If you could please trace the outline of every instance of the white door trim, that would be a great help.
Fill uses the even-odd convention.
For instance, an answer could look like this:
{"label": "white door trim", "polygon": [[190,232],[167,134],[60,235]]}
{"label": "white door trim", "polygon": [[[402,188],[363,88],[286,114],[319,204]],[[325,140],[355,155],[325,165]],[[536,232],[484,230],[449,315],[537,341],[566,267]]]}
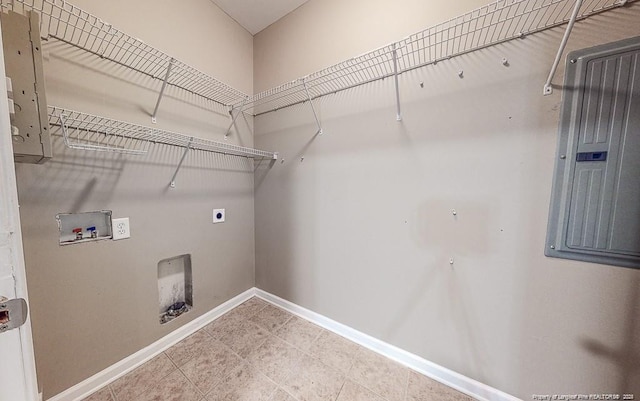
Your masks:
{"label": "white door trim", "polygon": [[[28,301],[27,287],[18,204],[16,181],[5,74],[4,57],[0,32],[0,265],[0,276],[5,294],[0,294],[12,298],[23,298]],[[9,347],[3,350],[4,365],[0,370],[0,401],[35,401],[39,400],[30,318],[28,318],[26,323],[18,329],[0,335],[1,347]],[[9,369],[10,373],[6,376],[4,369]],[[6,384],[3,380],[11,382]]]}

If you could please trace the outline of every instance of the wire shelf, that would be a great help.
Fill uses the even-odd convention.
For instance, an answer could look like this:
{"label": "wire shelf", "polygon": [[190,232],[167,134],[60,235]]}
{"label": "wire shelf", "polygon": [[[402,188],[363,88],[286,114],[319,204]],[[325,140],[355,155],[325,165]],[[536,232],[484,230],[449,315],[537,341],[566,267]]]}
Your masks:
{"label": "wire shelf", "polygon": [[[41,33],[65,42],[159,80],[227,107],[239,109],[258,115],[399,74],[456,56],[563,24],[569,21],[575,0],[500,0],[414,34],[400,41],[350,59],[271,89],[249,96],[115,28],[102,20],[63,0],[0,0],[1,9],[22,12],[33,10],[41,15]],[[636,0],[584,0],[578,16],[578,20],[629,3]],[[155,115],[162,96],[162,90],[153,117],[155,123]]]}
{"label": "wire shelf", "polygon": [[[334,65],[296,80],[254,95],[247,103],[247,109],[252,109],[254,115],[263,114],[319,97],[334,93],[395,75],[395,67],[399,74],[443,60],[563,24],[569,21],[575,0],[499,0],[492,3],[414,34],[400,41]],[[585,0],[580,9],[577,19],[583,19],[591,15],[621,6],[635,0]],[[308,97],[305,91],[305,83],[309,93]]]}
{"label": "wire shelf", "polygon": [[143,154],[148,152],[153,144],[163,144],[229,155],[258,159],[277,159],[277,153],[249,148],[227,143],[213,141],[189,136],[177,133],[106,118],[53,106],[48,106],[49,125],[61,127],[66,147],[74,149],[122,153],[129,154]]}
{"label": "wire shelf", "polygon": [[21,13],[28,11],[35,11],[40,14],[40,27],[41,35],[46,38],[52,37],[156,79],[163,80],[171,63],[171,73],[167,80],[168,84],[197,95],[224,106],[229,107],[246,99],[247,95],[198,70],[135,38],[130,36],[97,17],[63,0],[0,0],[0,6],[4,11],[11,10]]}

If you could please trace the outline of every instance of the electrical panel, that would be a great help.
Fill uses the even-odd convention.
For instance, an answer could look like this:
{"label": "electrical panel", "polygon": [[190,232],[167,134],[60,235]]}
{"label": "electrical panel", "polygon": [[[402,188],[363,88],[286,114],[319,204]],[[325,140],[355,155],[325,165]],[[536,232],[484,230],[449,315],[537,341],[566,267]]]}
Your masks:
{"label": "electrical panel", "polygon": [[49,129],[45,91],[41,45],[38,13],[28,12],[26,16],[10,11],[0,13],[6,74],[10,78],[12,89],[11,94],[15,112],[11,114],[12,135],[15,162],[42,163],[52,158],[52,147]]}
{"label": "electrical panel", "polygon": [[640,268],[640,37],[573,52],[568,55],[562,113],[560,122],[559,139],[545,253],[548,256],[636,268]]}

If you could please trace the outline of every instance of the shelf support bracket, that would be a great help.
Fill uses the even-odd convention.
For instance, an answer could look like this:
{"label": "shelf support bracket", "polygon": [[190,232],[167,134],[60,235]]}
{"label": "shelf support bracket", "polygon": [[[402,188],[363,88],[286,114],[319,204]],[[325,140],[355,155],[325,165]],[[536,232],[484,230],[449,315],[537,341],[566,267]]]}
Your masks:
{"label": "shelf support bracket", "polygon": [[224,136],[225,141],[227,139],[231,131],[232,127],[233,127],[238,116],[243,113],[244,107],[245,105],[248,100],[248,97],[245,97],[236,115],[233,115],[233,106],[230,112],[232,119],[232,120]]}
{"label": "shelf support bracket", "polygon": [[572,30],[573,26],[575,23],[581,6],[584,0],[576,0],[576,3],[561,42],[556,56],[552,66],[548,77],[543,88],[543,93],[545,96],[549,95],[553,93],[553,89],[551,83],[558,67],[562,54],[563,53]]}
{"label": "shelf support bracket", "polygon": [[158,109],[169,79],[172,67],[175,60],[171,58],[167,67],[165,77],[163,81],[159,95],[151,118],[154,125],[157,121],[156,117],[157,115]]}
{"label": "shelf support bracket", "polygon": [[305,80],[303,79],[302,81],[305,92],[314,116],[316,123],[318,127],[318,131],[315,133],[322,135],[323,131],[320,123],[314,106]]}
{"label": "shelf support bracket", "polygon": [[398,76],[398,62],[396,45],[394,42],[393,47],[393,55],[394,77],[395,86],[396,102],[396,109],[397,113],[396,120],[398,121],[402,121],[401,109],[400,102],[399,85]]}
{"label": "shelf support bracket", "polygon": [[171,188],[175,188],[175,180],[180,169],[187,155],[191,148],[192,143],[194,138],[192,136],[189,140],[187,147],[185,149],[176,169],[170,182],[170,186]]}
{"label": "shelf support bracket", "polygon": [[63,138],[65,146],[70,147],[70,144],[68,131],[65,120],[66,116],[62,113],[60,113],[58,117],[59,117],[60,126],[61,126],[63,133]]}

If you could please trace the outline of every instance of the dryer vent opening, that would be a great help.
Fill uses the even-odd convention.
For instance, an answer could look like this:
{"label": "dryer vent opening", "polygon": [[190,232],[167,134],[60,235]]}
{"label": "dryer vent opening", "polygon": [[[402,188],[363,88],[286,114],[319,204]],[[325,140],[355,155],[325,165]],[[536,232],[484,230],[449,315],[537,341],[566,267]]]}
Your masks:
{"label": "dryer vent opening", "polygon": [[158,264],[159,317],[160,323],[164,324],[176,318],[189,311],[193,305],[193,291],[192,278],[191,255],[187,254],[161,260]]}

